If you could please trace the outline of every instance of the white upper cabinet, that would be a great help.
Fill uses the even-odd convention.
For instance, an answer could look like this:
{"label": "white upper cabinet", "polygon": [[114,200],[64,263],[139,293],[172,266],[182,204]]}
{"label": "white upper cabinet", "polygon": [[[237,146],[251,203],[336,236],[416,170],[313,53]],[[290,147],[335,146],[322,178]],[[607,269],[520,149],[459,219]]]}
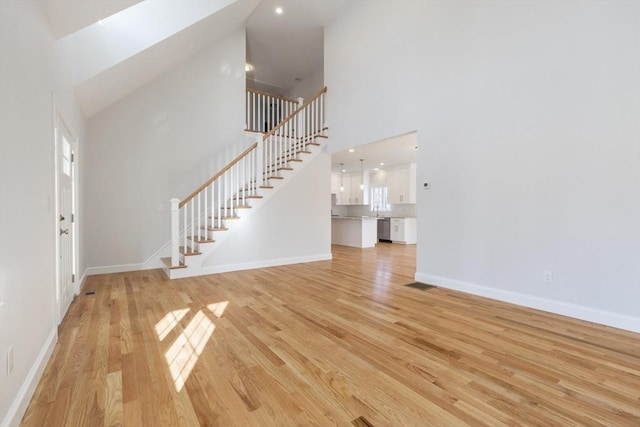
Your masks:
{"label": "white upper cabinet", "polygon": [[349,204],[360,205],[365,205],[369,203],[369,174],[358,172],[350,174],[350,199]]}
{"label": "white upper cabinet", "polygon": [[[369,203],[369,176],[366,172],[361,179],[361,172],[347,172],[342,174],[338,172],[339,173],[332,173],[331,182],[331,192],[336,194],[336,204],[341,205],[365,205]],[[362,182],[363,189],[359,188]],[[341,183],[343,188],[341,191]]]}
{"label": "white upper cabinet", "polygon": [[386,178],[388,190],[388,203],[394,204],[411,203],[416,203],[416,163],[412,163],[404,167],[387,170]]}

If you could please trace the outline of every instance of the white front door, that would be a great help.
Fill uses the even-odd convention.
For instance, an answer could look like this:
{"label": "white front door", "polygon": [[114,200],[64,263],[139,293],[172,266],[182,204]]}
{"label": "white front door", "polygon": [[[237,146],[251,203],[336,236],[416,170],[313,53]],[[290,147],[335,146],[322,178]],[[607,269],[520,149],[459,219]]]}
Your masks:
{"label": "white front door", "polygon": [[58,209],[57,215],[58,221],[58,288],[57,296],[59,308],[59,322],[62,321],[74,296],[74,250],[74,242],[73,211],[74,201],[73,180],[74,176],[72,137],[62,122],[59,119],[56,131],[57,161],[57,175],[58,187],[57,191]]}

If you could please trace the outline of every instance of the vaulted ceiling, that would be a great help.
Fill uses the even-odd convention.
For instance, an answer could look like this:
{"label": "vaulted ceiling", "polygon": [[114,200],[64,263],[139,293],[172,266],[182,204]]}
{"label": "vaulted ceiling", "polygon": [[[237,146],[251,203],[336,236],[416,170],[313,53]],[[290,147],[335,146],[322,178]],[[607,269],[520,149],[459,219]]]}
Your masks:
{"label": "vaulted ceiling", "polygon": [[[71,62],[70,66],[77,98],[84,115],[90,117],[198,53],[236,28],[247,28],[247,61],[255,67],[248,75],[248,86],[283,94],[298,82],[323,67],[323,27],[333,20],[342,9],[348,6],[348,0],[173,0],[166,1],[147,0],[44,0],[43,5],[51,30],[61,51],[66,53]],[[275,14],[276,6],[284,9],[282,14]]]}

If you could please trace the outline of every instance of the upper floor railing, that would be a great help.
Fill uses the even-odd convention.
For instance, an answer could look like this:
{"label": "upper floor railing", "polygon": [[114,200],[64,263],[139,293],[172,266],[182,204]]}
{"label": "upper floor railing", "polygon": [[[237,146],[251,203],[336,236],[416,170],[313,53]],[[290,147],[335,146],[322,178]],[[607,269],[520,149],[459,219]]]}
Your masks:
{"label": "upper floor railing", "polygon": [[256,132],[266,133],[280,123],[296,109],[299,107],[300,102],[297,100],[293,100],[252,89],[246,89],[246,130]]}

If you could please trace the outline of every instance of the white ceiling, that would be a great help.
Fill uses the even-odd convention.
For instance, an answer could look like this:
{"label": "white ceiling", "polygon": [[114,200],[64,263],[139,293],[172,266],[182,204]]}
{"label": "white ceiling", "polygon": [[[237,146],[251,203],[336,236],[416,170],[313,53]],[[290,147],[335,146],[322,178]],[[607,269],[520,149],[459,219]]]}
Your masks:
{"label": "white ceiling", "polygon": [[[349,6],[350,0],[236,0],[231,4],[175,33],[85,80],[77,84],[75,88],[79,103],[86,117],[90,117],[184,61],[195,55],[235,28],[247,26],[247,61],[256,68],[247,75],[247,86],[283,96],[301,80],[323,68],[324,50],[323,29]],[[44,0],[43,5],[53,35],[58,39],[64,38],[141,2],[140,0]],[[385,167],[416,162],[416,135],[414,133],[356,147],[354,153],[340,152],[332,154],[332,170],[341,170],[339,163],[343,162],[347,171],[360,171],[360,157],[366,169],[372,169],[384,161]],[[166,0],[167,5],[179,2],[181,7],[202,7],[202,0]],[[285,12],[280,15],[275,13],[276,7],[282,7]]]}
{"label": "white ceiling", "polygon": [[[207,47],[233,29],[247,26],[247,61],[254,65],[255,69],[247,75],[247,86],[282,95],[296,85],[298,81],[323,68],[323,28],[334,19],[349,4],[349,0],[233,0],[232,4],[188,26],[182,30],[129,55],[125,56],[108,66],[75,81],[77,97],[85,117],[90,117]],[[86,32],[87,28],[130,7],[149,3],[162,4],[157,0],[43,0],[43,5],[53,36],[67,44],[65,40],[79,32]],[[208,6],[202,2],[214,3],[222,0],[165,0],[164,4],[185,9],[202,9]],[[83,46],[83,51],[105,54],[102,39],[95,48]],[[141,21],[135,28],[147,30],[148,25]],[[73,56],[86,63],[87,59],[75,52]],[[275,7],[282,7],[285,12],[280,15],[275,13]],[[77,78],[81,73],[74,72]]]}
{"label": "white ceiling", "polygon": [[142,0],[85,0],[81,1],[75,0],[44,0],[43,5],[53,36],[58,39],[78,31],[101,20],[125,9],[141,1]]}
{"label": "white ceiling", "polygon": [[[283,95],[299,82],[295,78],[304,79],[316,71],[323,69],[324,49],[323,28],[337,17],[340,12],[349,4],[348,0],[262,0],[247,22],[247,61],[256,68],[247,75],[248,86],[261,90],[266,90],[279,95]],[[284,12],[280,15],[275,13],[276,7],[282,7]]]}
{"label": "white ceiling", "polygon": [[[353,152],[346,150],[338,152],[332,154],[332,171],[338,172],[343,168],[348,172],[356,172],[360,171],[360,159],[363,159],[363,169],[370,170],[377,168],[382,169],[417,162],[417,133],[410,133],[355,147],[353,147]],[[379,165],[382,161],[385,165]],[[341,162],[345,166],[340,166]]]}
{"label": "white ceiling", "polygon": [[194,56],[231,31],[243,25],[245,21],[259,0],[242,0],[234,3],[177,33],[152,46],[85,81],[76,86],[76,95],[86,117],[91,117],[117,101],[158,77],[172,68]]}

